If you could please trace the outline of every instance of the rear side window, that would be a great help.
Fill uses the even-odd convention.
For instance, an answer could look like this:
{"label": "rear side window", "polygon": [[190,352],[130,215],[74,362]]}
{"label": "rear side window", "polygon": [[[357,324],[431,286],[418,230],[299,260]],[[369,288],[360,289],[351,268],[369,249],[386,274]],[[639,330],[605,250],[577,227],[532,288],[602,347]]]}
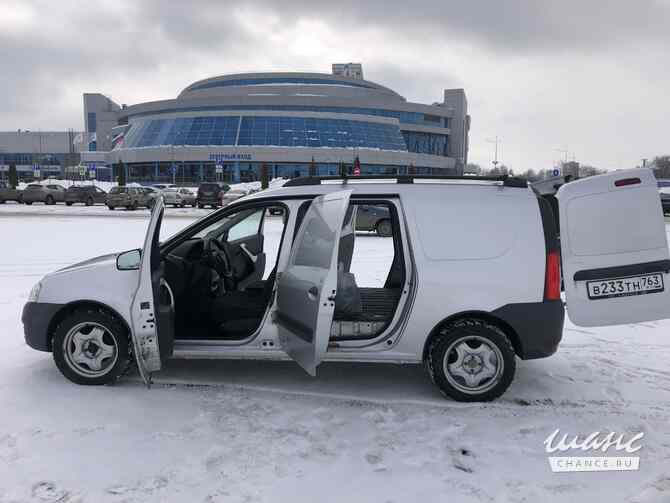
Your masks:
{"label": "rear side window", "polygon": [[125,187],[113,187],[110,191],[109,193],[112,194],[128,193],[128,189]]}
{"label": "rear side window", "polygon": [[334,231],[317,215],[308,215],[309,220],[304,222],[305,230],[298,247],[294,252],[292,263],[299,266],[318,267],[316,268],[329,269],[333,252],[332,243],[334,236]]}

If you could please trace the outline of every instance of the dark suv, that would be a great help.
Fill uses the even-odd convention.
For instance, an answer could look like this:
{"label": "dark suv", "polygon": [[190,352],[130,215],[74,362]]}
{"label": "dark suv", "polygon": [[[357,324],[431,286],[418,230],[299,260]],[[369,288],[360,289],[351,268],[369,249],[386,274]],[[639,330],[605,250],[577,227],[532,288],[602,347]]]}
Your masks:
{"label": "dark suv", "polygon": [[107,194],[101,189],[95,186],[90,185],[88,186],[71,186],[66,190],[65,199],[66,205],[70,206],[75,203],[82,203],[88,206],[98,203],[103,204],[105,203]]}
{"label": "dark suv", "polygon": [[204,208],[207,204],[214,208],[218,207],[222,205],[222,193],[227,191],[231,188],[227,184],[216,182],[206,182],[199,185],[197,196],[197,200],[198,208]]}

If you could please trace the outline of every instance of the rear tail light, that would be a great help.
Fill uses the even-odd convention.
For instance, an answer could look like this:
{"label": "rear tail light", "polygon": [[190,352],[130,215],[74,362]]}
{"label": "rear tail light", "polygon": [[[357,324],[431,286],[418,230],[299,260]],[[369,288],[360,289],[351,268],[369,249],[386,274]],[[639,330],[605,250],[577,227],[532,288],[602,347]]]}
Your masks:
{"label": "rear tail light", "polygon": [[620,187],[632,185],[641,184],[641,179],[636,177],[632,177],[634,178],[630,178],[620,179],[615,181],[615,185],[616,187]]}
{"label": "rear tail light", "polygon": [[558,250],[548,252],[546,261],[545,282],[544,301],[560,300],[561,285],[560,266],[560,255]]}

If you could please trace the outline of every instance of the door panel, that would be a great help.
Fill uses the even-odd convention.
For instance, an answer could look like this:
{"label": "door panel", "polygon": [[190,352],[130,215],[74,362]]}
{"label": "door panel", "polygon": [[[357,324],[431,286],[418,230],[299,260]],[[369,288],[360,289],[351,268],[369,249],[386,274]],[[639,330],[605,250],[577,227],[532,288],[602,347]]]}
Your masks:
{"label": "door panel", "polygon": [[584,326],[603,326],[670,318],[670,255],[668,249],[666,230],[655,177],[649,169],[635,169],[587,178],[563,185],[557,193],[560,217],[562,262],[568,314],[573,323]]}
{"label": "door panel", "polygon": [[277,320],[279,327],[279,336],[284,350],[311,375],[315,375],[317,366],[321,361],[327,349],[334,309],[334,302],[337,286],[337,253],[344,220],[352,191],[347,190],[333,193],[315,198],[304,217],[296,236],[287,268],[277,278]]}
{"label": "door panel", "polygon": [[162,360],[172,353],[174,322],[174,299],[163,282],[162,277],[159,242],[159,236],[162,219],[164,212],[164,199],[159,196],[153,209],[143,247],[139,272],[138,286],[131,303],[131,328],[134,352],[140,374],[147,385],[151,383],[151,373],[161,369]]}

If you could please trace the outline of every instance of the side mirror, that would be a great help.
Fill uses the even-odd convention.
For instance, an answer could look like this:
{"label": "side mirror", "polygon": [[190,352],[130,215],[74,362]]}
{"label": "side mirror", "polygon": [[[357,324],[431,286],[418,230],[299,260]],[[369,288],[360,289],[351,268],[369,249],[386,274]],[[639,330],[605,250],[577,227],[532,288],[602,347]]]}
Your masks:
{"label": "side mirror", "polygon": [[142,250],[138,249],[127,251],[122,253],[117,256],[117,261],[116,265],[118,270],[138,270],[141,262],[141,251]]}

